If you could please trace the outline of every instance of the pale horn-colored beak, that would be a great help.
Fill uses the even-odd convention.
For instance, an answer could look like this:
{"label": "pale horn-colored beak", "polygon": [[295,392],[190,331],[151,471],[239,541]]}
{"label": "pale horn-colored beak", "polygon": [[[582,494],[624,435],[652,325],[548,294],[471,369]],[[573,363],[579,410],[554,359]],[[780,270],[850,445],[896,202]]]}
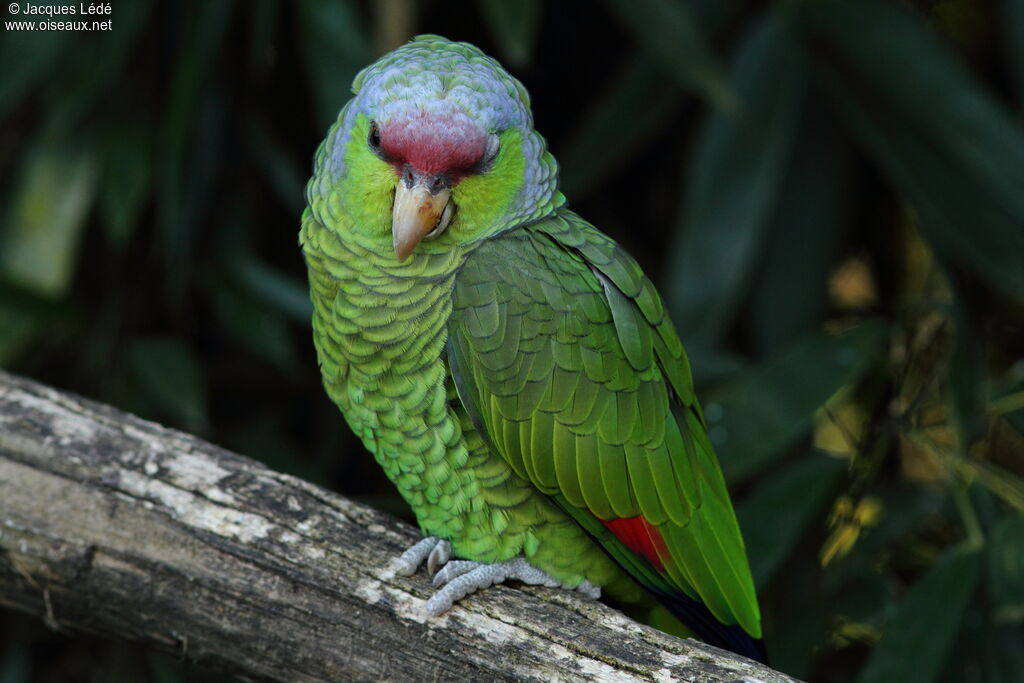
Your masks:
{"label": "pale horn-colored beak", "polygon": [[393,209],[393,222],[392,226],[394,250],[399,263],[405,261],[419,243],[425,239],[431,239],[441,234],[447,227],[453,212],[450,189],[443,189],[432,195],[424,183],[417,183],[408,188],[400,178],[396,185]]}

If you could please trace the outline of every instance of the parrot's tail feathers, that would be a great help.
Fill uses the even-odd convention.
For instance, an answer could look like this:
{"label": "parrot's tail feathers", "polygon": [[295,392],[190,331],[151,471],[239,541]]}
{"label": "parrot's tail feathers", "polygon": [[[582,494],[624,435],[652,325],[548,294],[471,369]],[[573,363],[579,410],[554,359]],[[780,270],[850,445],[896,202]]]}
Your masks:
{"label": "parrot's tail feathers", "polygon": [[729,650],[759,662],[767,664],[767,654],[762,640],[753,638],[737,625],[727,625],[718,621],[704,604],[681,593],[669,593],[654,587],[645,585],[644,587],[670,612],[692,630],[699,639],[717,647]]}
{"label": "parrot's tail feathers", "polygon": [[602,520],[591,513],[568,503],[562,496],[555,496],[555,501],[583,527],[632,580],[644,589],[672,615],[690,629],[696,637],[714,646],[729,650],[763,663],[768,663],[762,639],[754,638],[738,624],[722,624],[702,602],[688,596],[666,576],[666,559],[671,557],[663,531],[640,515],[629,518]]}
{"label": "parrot's tail feathers", "polygon": [[669,554],[664,536],[657,526],[647,521],[641,514],[635,517],[601,520],[592,516],[623,545],[628,552],[616,549],[613,545],[601,540],[601,532],[591,524],[587,528],[625,571],[700,639],[715,646],[733,651],[749,658],[768,663],[762,640],[754,638],[738,625],[722,624],[703,603],[678,590],[666,579],[664,563]]}

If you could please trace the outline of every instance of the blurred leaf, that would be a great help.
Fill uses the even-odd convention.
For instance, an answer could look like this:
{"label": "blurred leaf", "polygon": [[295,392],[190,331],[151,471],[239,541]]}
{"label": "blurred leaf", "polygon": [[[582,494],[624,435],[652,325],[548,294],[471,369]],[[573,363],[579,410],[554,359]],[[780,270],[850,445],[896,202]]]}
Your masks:
{"label": "blurred leaf", "polygon": [[[180,655],[158,652],[147,649],[137,654],[142,655],[146,663],[146,668],[151,676],[150,683],[224,683],[224,674],[220,671],[203,667]],[[123,683],[126,679],[116,679],[110,683]],[[93,683],[101,683],[94,680]]]}
{"label": "blurred leaf", "polygon": [[77,312],[73,303],[67,299],[50,299],[31,290],[8,282],[0,282],[0,367],[10,367],[9,363],[16,358],[20,361],[16,370],[32,376],[32,364],[45,367],[53,360],[41,352],[38,344],[34,344],[41,332],[45,334],[45,340],[50,343],[61,337],[65,328],[74,326]]}
{"label": "blurred leaf", "polygon": [[954,548],[945,553],[909,590],[893,618],[887,625],[881,639],[857,679],[861,683],[882,683],[912,681],[924,683],[937,679],[961,623],[961,617],[977,583],[981,562],[980,552]]}
{"label": "blurred leaf", "polygon": [[869,0],[822,0],[804,5],[812,28],[820,37],[841,68],[848,68],[863,80],[888,108],[897,110],[944,150],[957,165],[997,192],[997,196],[1020,219],[1024,219],[1024,130],[1019,121],[1014,120],[933,35],[907,11],[892,3]]}
{"label": "blurred leaf", "polygon": [[962,621],[963,626],[959,632],[956,644],[945,662],[941,676],[943,681],[961,681],[1003,683],[1015,683],[1024,680],[1024,649],[1020,645],[1024,640],[1024,626],[1019,624],[994,622],[981,600],[975,600],[967,606]]}
{"label": "blurred leaf", "polygon": [[521,68],[529,64],[531,60],[538,30],[541,11],[541,0],[518,0],[512,3],[505,0],[478,0],[478,4],[501,54],[502,60],[512,67]]}
{"label": "blurred leaf", "polygon": [[667,295],[670,312],[687,339],[702,338],[698,343],[713,345],[739,304],[744,285],[749,282],[756,252],[763,242],[784,168],[789,156],[804,90],[803,58],[784,20],[769,12],[744,39],[730,72],[742,99],[738,112],[713,114],[702,127],[692,158],[678,232],[669,260],[674,274]]}
{"label": "blurred leaf", "polygon": [[[205,180],[200,172],[208,170],[212,144],[196,135],[194,119],[200,111],[200,93],[213,72],[212,68],[229,24],[233,3],[226,1],[198,3],[198,11],[185,13],[184,37],[179,41],[174,74],[164,108],[164,115],[158,137],[156,180],[157,184],[158,215],[163,235],[165,256],[169,262],[181,265],[187,263],[186,255],[194,232],[191,222],[197,202],[196,189],[201,189]],[[186,154],[187,150],[198,150],[197,156],[208,160],[204,163],[191,159],[186,173]],[[188,270],[180,267],[173,270],[178,278],[184,277]],[[214,99],[221,96],[214,90],[209,96]],[[184,187],[188,183],[190,192]]]}
{"label": "blurred leaf", "polygon": [[961,472],[965,480],[976,481],[1018,511],[1024,512],[1024,479],[1004,469],[977,458],[966,457],[955,451],[949,451],[941,454]]}
{"label": "blurred leaf", "polygon": [[1024,272],[1018,255],[1024,252],[1024,187],[1024,130],[1004,113],[951,57],[900,9],[867,0],[853,3],[840,0],[804,4],[812,31],[817,31],[826,53],[836,57],[819,79],[836,99],[838,109],[884,170],[920,213],[922,230],[942,257],[965,265],[994,286],[1015,297],[1024,296]]}
{"label": "blurred leaf", "polygon": [[229,446],[232,450],[258,460],[275,470],[293,475],[322,486],[331,485],[324,472],[318,467],[296,445],[289,442],[281,425],[272,417],[261,416],[245,427],[229,436]]}
{"label": "blurred leaf", "polygon": [[[770,592],[760,591],[765,627],[765,639],[771,667],[801,679],[811,680],[811,662],[829,630],[833,614],[831,604],[821,586],[822,573],[819,564],[810,556],[802,552],[786,564],[786,570],[777,574]],[[784,601],[781,606],[772,605],[773,599]]]}
{"label": "blurred leaf", "polygon": [[373,43],[372,54],[384,54],[399,47],[413,38],[416,33],[417,16],[420,3],[415,0],[379,0],[371,4],[372,10],[370,21],[372,27]]}
{"label": "blurred leaf", "polygon": [[99,209],[103,218],[108,238],[115,247],[123,247],[131,237],[138,224],[141,210],[152,186],[152,163],[151,136],[142,123],[142,119],[137,118],[118,127],[108,135],[105,147],[105,156],[99,194]]}
{"label": "blurred leaf", "polygon": [[13,305],[0,298],[0,367],[6,367],[9,361],[17,355],[26,346],[38,329],[41,323],[40,319],[24,309]]}
{"label": "blurred leaf", "polygon": [[[1024,378],[1012,379],[996,390],[987,407],[988,415],[1003,417],[1011,427],[1024,438]],[[1024,361],[1017,362],[1024,368]]]}
{"label": "blurred leaf", "polygon": [[953,420],[962,448],[968,449],[971,443],[981,432],[984,413],[983,381],[985,372],[983,356],[983,341],[979,338],[963,297],[962,289],[954,276],[951,280],[954,298],[951,314],[955,324],[954,347],[949,359],[948,378]]}
{"label": "blurred leaf", "polygon": [[312,313],[312,305],[310,301],[308,285],[303,281],[299,281],[281,273],[250,257],[243,255],[233,260],[231,267],[232,272],[238,279],[239,283],[248,289],[255,295],[276,308],[295,321],[305,326],[310,324]]}
{"label": "blurred leaf", "polygon": [[0,683],[22,683],[30,680],[30,662],[29,657],[30,649],[22,645],[6,646],[0,652]]}
{"label": "blurred leaf", "polygon": [[13,282],[46,296],[59,298],[69,289],[75,265],[80,234],[95,196],[98,167],[92,150],[71,145],[68,141],[49,138],[38,141],[22,163],[17,186],[7,218],[0,264],[0,271]]}
{"label": "blurred leaf", "polygon": [[[886,606],[895,603],[895,596],[890,595],[894,586],[889,573],[881,573],[880,569],[898,561],[892,558],[902,552],[918,553],[916,536],[941,516],[944,505],[948,505],[949,497],[944,490],[929,486],[912,486],[900,482],[873,488],[872,495],[877,497],[884,513],[876,526],[865,529],[849,554],[832,562],[823,572],[819,570],[815,580],[819,582],[817,600],[825,605],[832,622],[821,630],[818,639],[805,644],[809,650],[821,646],[826,636],[837,624],[837,617],[880,625]],[[801,614],[797,613],[785,622],[791,626],[799,623]],[[790,590],[803,591],[799,583],[789,581]],[[773,586],[787,579],[785,572],[778,575]],[[786,603],[782,608],[788,618],[792,609]],[[820,561],[815,556],[814,563],[820,568]],[[773,666],[782,664],[773,660]]]}
{"label": "blurred leaf", "polygon": [[324,130],[335,121],[341,107],[351,97],[351,83],[355,75],[371,60],[371,52],[366,37],[369,33],[362,24],[354,2],[350,0],[307,0],[298,4],[300,34],[297,38],[301,45],[316,107],[318,129]]}
{"label": "blurred leaf", "polygon": [[[990,530],[1006,515],[1007,511],[999,497],[990,490],[976,482],[963,482],[966,486],[966,501],[973,511],[981,528],[983,534],[985,529]],[[979,546],[985,542],[983,537]]]}
{"label": "blurred leaf", "polygon": [[247,138],[251,150],[256,161],[266,174],[270,185],[276,192],[281,203],[293,214],[299,215],[304,205],[304,181],[295,163],[281,146],[263,126],[251,121],[247,127]]}
{"label": "blurred leaf", "polygon": [[695,92],[721,110],[735,109],[735,94],[711,48],[709,38],[688,4],[669,0],[606,0],[606,5],[625,27],[633,33],[638,45],[663,64],[679,86]]}
{"label": "blurred leaf", "polygon": [[279,14],[280,4],[275,0],[250,0],[248,4],[251,8],[249,31],[249,66],[255,71],[261,71],[268,67],[272,62],[275,50],[274,39],[275,28],[280,20]]}
{"label": "blurred leaf", "polygon": [[686,350],[692,369],[695,384],[698,388],[705,387],[714,387],[730,380],[743,371],[748,364],[743,356],[726,349],[716,348],[711,348],[697,344],[691,344],[687,341]]}
{"label": "blurred leaf", "polygon": [[820,321],[826,304],[827,281],[840,231],[848,152],[825,108],[817,102],[803,111],[793,155],[779,191],[776,209],[771,219],[760,272],[751,292],[751,319],[753,338],[760,355],[770,354],[816,327]]}
{"label": "blurred leaf", "polygon": [[990,535],[988,552],[989,588],[997,619],[1008,621],[1024,622],[1024,514],[1009,514],[996,524]]}
{"label": "blurred leaf", "polygon": [[559,155],[561,190],[568,196],[578,200],[591,192],[603,182],[640,146],[652,138],[670,118],[679,100],[677,93],[673,89],[665,87],[667,75],[645,55],[638,53],[631,56],[624,67],[588,108]]}
{"label": "blurred leaf", "polygon": [[46,79],[60,59],[67,45],[75,34],[70,31],[21,31],[5,30],[0,46],[0,72],[4,75],[0,82],[0,116],[7,114],[8,110],[26,94],[32,87]]}
{"label": "blurred leaf", "polygon": [[138,384],[139,390],[145,394],[159,411],[174,421],[175,425],[191,432],[204,432],[207,427],[207,416],[204,380],[199,362],[182,342],[168,337],[152,337],[134,341],[127,347],[126,356],[129,367]]}
{"label": "blurred leaf", "polygon": [[867,496],[856,499],[849,495],[845,494],[837,498],[829,514],[828,524],[831,532],[819,551],[819,560],[823,568],[851,553],[861,535],[877,525],[883,509],[879,499],[873,496]]}
{"label": "blurred leaf", "polygon": [[1013,412],[1009,413],[1005,416],[1006,422],[1016,430],[1019,435],[1024,435],[1024,409],[1018,409]]}
{"label": "blurred leaf", "polygon": [[744,8],[746,0],[687,0],[687,2],[704,25],[709,27],[712,32],[717,32],[728,26],[730,22],[734,21]]}
{"label": "blurred leaf", "polygon": [[[875,570],[869,573],[856,574],[843,583],[830,585],[833,590],[826,596],[835,617],[840,623],[855,623],[861,625],[880,623],[878,617],[884,613],[886,607],[892,600],[889,588]],[[877,632],[871,640],[872,644],[878,641]]]}
{"label": "blurred leaf", "polygon": [[870,367],[886,337],[886,328],[877,322],[867,322],[852,330],[837,336],[819,333],[795,343],[759,366],[746,371],[705,404],[705,413],[711,438],[719,455],[727,479],[734,481],[744,478],[765,466],[774,457],[809,432],[814,412],[837,391],[856,382]]}
{"label": "blurred leaf", "polygon": [[737,506],[736,511],[743,534],[752,573],[758,587],[764,588],[804,534],[807,528],[820,514],[846,470],[847,464],[843,461],[815,453],[775,473],[758,485],[753,492]]}
{"label": "blurred leaf", "polygon": [[1024,110],[1024,0],[1005,0],[1005,15],[1002,22],[1006,32],[1006,47],[1011,75],[1014,79],[1017,92],[1018,108]]}
{"label": "blurred leaf", "polygon": [[835,74],[822,79],[835,97],[847,121],[892,180],[919,212],[921,230],[940,256],[969,268],[988,283],[1012,296],[1020,297],[1024,289],[1024,269],[1020,268],[1019,254],[1024,252],[1024,231],[992,198],[989,189],[963,173],[963,169],[953,166],[908,123],[876,109],[872,109]]}
{"label": "blurred leaf", "polygon": [[277,366],[281,370],[286,371],[294,369],[297,357],[290,335],[286,318],[279,310],[270,308],[264,303],[257,301],[250,295],[238,291],[227,282],[214,283],[211,294],[215,311],[222,325],[242,347]]}
{"label": "blurred leaf", "polygon": [[[122,3],[117,12],[113,30],[104,32],[101,40],[88,39],[80,40],[70,49],[65,51],[64,60],[56,76],[45,81],[50,123],[62,129],[72,129],[77,127],[103,93],[110,96],[109,88],[121,85],[121,77],[128,59],[130,48],[134,46],[150,10],[151,0],[137,0],[130,3]],[[133,91],[130,96],[135,106],[145,99]],[[40,35],[39,31],[31,35]]]}
{"label": "blurred leaf", "polygon": [[106,88],[113,84],[117,84],[126,64],[129,60],[129,55],[150,18],[154,0],[134,0],[130,3],[121,3],[117,10],[115,28],[104,35],[105,40],[97,41],[97,53],[92,64],[86,64],[91,78],[95,80],[97,88]]}

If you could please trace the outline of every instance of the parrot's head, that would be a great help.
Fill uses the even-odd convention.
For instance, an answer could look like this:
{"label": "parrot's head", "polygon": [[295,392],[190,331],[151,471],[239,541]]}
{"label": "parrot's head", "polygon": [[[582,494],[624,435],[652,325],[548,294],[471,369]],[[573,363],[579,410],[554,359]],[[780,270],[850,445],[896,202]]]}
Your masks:
{"label": "parrot's head", "polygon": [[404,261],[415,251],[435,252],[475,243],[486,237],[545,214],[565,201],[557,189],[557,165],[533,127],[527,92],[520,83],[476,47],[435,36],[420,36],[364,69],[353,82],[354,97],[343,110],[318,161],[313,183],[321,193],[333,194],[353,220],[350,229],[373,248],[392,250],[397,261]]}

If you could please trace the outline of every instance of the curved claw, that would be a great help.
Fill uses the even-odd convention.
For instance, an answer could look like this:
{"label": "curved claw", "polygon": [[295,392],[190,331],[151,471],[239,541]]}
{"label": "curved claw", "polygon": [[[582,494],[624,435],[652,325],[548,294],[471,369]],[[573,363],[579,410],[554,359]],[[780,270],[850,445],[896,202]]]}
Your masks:
{"label": "curved claw", "polygon": [[427,558],[427,570],[429,574],[435,574],[436,570],[443,566],[446,566],[451,558],[452,551],[450,542],[446,540],[440,540],[433,548],[430,552]]}
{"label": "curved claw", "polygon": [[497,577],[500,572],[500,565],[477,565],[461,575],[454,577],[435,592],[426,605],[427,614],[434,617],[438,616],[452,607],[455,602],[472,593],[500,582],[505,579]]}
{"label": "curved claw", "polygon": [[439,571],[435,575],[432,581],[433,587],[440,587],[449,583],[453,580],[479,567],[489,565],[482,565],[476,562],[459,560],[454,560],[449,562]]}
{"label": "curved claw", "polygon": [[400,575],[409,576],[415,573],[424,560],[432,556],[442,544],[448,546],[447,551],[450,555],[450,546],[446,540],[431,536],[421,540],[401,554],[395,562],[395,572]]}

